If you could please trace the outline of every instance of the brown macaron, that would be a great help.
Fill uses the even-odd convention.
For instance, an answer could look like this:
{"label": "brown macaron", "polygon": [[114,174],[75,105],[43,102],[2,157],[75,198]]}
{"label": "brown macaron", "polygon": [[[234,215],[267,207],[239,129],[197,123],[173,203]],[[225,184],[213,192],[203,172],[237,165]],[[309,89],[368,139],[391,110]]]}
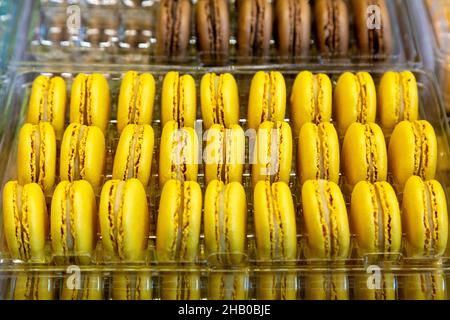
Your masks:
{"label": "brown macaron", "polygon": [[276,32],[275,37],[280,56],[293,56],[295,57],[302,56],[309,54],[311,29],[311,9],[309,0],[276,0],[275,6],[276,26]]}
{"label": "brown macaron", "polygon": [[161,56],[184,56],[188,49],[191,25],[190,25],[192,5],[190,0],[161,0],[159,6],[159,14],[157,36],[157,54]]}
{"label": "brown macaron", "polygon": [[349,45],[349,14],[347,5],[344,0],[315,0],[315,9],[316,27],[318,47],[321,54],[326,55],[344,55],[347,53]]}
{"label": "brown macaron", "polygon": [[216,60],[220,60],[228,55],[230,32],[230,20],[227,0],[198,0],[196,7],[196,25],[199,49],[205,54],[205,58]]}
{"label": "brown macaron", "polygon": [[262,56],[267,56],[269,52],[270,42],[272,31],[272,4],[267,0],[241,0],[239,4],[238,33],[238,52],[241,57]]}
{"label": "brown macaron", "polygon": [[355,26],[358,45],[361,55],[373,55],[382,54],[386,55],[391,53],[393,45],[391,23],[389,14],[385,0],[353,0],[352,2],[355,22]]}

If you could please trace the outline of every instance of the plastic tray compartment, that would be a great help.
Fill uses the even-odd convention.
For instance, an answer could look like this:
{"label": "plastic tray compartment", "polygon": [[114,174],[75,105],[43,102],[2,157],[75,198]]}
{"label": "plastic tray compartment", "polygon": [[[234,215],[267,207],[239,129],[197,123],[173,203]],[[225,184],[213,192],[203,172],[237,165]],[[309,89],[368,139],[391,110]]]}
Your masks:
{"label": "plastic tray compartment", "polygon": [[[137,264],[113,263],[103,253],[100,236],[96,252],[91,258],[91,264],[86,266],[59,265],[52,255],[48,240],[47,262],[38,266],[11,260],[3,234],[3,228],[0,224],[0,286],[0,297],[13,298],[15,285],[27,275],[30,281],[41,279],[51,284],[55,291],[53,298],[59,298],[58,293],[67,277],[77,270],[87,279],[86,286],[94,288],[100,285],[103,298],[111,298],[111,289],[121,289],[123,282],[113,281],[114,275],[127,276],[135,284],[138,280],[152,286],[152,297],[158,299],[172,298],[171,291],[178,298],[213,298],[215,293],[208,293],[215,283],[226,283],[224,289],[229,290],[235,285],[245,287],[245,298],[319,298],[309,294],[323,292],[323,287],[339,285],[349,292],[352,299],[359,280],[369,279],[374,269],[384,274],[394,274],[397,281],[393,284],[397,298],[404,294],[405,286],[401,280],[403,275],[410,275],[412,287],[427,277],[416,278],[421,272],[433,275],[438,272],[444,280],[449,274],[449,252],[443,258],[410,259],[401,254],[390,262],[383,260],[382,255],[357,257],[354,249],[346,260],[334,261],[309,261],[304,258],[301,249],[306,237],[297,221],[299,258],[288,264],[277,261],[263,264],[256,259],[250,178],[250,166],[246,164],[243,182],[247,195],[248,206],[247,247],[245,264],[232,267],[214,265],[205,257],[203,235],[201,236],[198,260],[194,263],[159,264],[155,258],[155,226],[160,192],[157,181],[157,167],[159,138],[161,133],[159,118],[160,98],[163,76],[169,69],[143,66],[138,71],[151,72],[156,77],[157,89],[153,126],[155,133],[155,145],[152,168],[152,178],[148,192],[151,220],[149,248],[145,260]],[[74,76],[81,72],[100,72],[106,76],[110,86],[112,102],[112,119],[107,134],[107,165],[105,179],[111,179],[112,162],[118,138],[115,122],[117,97],[122,74],[127,71],[124,67],[117,67],[58,65],[51,64],[17,68],[7,97],[6,120],[2,125],[5,131],[2,137],[2,157],[8,155],[4,167],[0,167],[2,188],[8,180],[16,179],[16,164],[18,132],[24,121],[32,82],[39,74],[58,74],[66,79],[69,90]],[[435,129],[439,143],[438,170],[436,178],[450,191],[450,132],[443,107],[438,97],[436,84],[427,72],[415,71],[420,94],[420,117],[431,122]],[[197,84],[197,98],[201,76],[210,71],[220,72],[229,71],[233,73],[240,86],[241,125],[246,129],[246,113],[249,85],[255,69],[235,69],[225,68],[216,69],[202,68],[192,69],[177,68],[181,72],[193,74]],[[300,221],[301,209],[296,175],[295,148],[290,185],[297,209],[296,216]],[[280,69],[285,77],[289,96],[293,81],[300,69]],[[328,73],[334,84],[342,71],[322,69],[310,69],[311,71]],[[384,70],[380,69],[372,74],[377,85]],[[204,192],[203,165],[199,166],[199,180]],[[229,298],[243,298],[240,293]],[[425,282],[424,287],[432,286],[432,282]],[[286,285],[293,290],[287,294]],[[199,106],[197,119],[201,119]],[[287,115],[290,107],[288,102]],[[194,289],[200,292],[190,292]],[[442,280],[444,288],[446,282]]]}
{"label": "plastic tray compartment", "polygon": [[[190,46],[186,57],[172,58],[157,56],[156,52],[158,20],[159,0],[145,1],[139,6],[131,6],[129,1],[71,1],[70,3],[47,0],[34,2],[28,51],[30,58],[45,61],[61,61],[94,62],[103,63],[112,62],[145,64],[169,64],[173,63],[188,65],[209,64],[248,64],[252,59],[239,57],[236,48],[237,44],[236,33],[237,13],[234,0],[230,0],[230,47],[229,58],[218,62],[204,59],[205,55],[196,48],[195,10],[192,9]],[[270,54],[255,61],[270,63],[284,63],[336,65],[363,65],[395,63],[409,63],[419,66],[421,61],[406,13],[406,2],[399,0],[387,0],[392,27],[393,49],[389,55],[367,56],[359,54],[356,41],[356,32],[354,27],[351,7],[349,4],[350,20],[350,42],[348,55],[339,57],[322,57],[317,47],[314,19],[312,25],[310,52],[307,57],[278,57],[275,40],[272,36]],[[80,19],[80,28],[75,30],[67,29],[67,22],[73,22],[78,11]],[[314,7],[314,0],[310,6]]]}

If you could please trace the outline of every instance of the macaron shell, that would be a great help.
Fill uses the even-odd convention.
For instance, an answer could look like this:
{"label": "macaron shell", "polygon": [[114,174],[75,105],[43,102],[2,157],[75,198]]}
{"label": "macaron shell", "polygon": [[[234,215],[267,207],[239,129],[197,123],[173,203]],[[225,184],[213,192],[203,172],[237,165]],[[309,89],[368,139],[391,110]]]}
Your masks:
{"label": "macaron shell", "polygon": [[[197,181],[198,163],[198,138],[193,128],[185,127],[179,128],[175,121],[171,120],[165,125],[162,132],[160,143],[159,174],[159,184],[161,188],[169,179],[178,179],[188,181]],[[186,138],[184,145],[181,145],[181,139],[183,139]],[[184,172],[182,172],[182,166],[186,167]],[[181,152],[181,147],[183,147],[183,152]]]}
{"label": "macaron shell", "polygon": [[84,169],[85,171],[85,179],[91,183],[94,188],[98,188],[101,184],[103,177],[104,170],[105,164],[105,157],[106,151],[105,144],[105,140],[104,136],[102,132],[99,128],[93,126],[89,128],[89,129],[85,151],[87,155]]}
{"label": "macaron shell", "polygon": [[[261,122],[269,120],[272,121],[283,121],[285,116],[286,100],[286,87],[284,77],[280,72],[274,71],[269,72],[259,71],[254,76],[252,79],[250,88],[248,105],[247,120],[248,128],[257,129]],[[263,111],[264,106],[266,106],[267,111]]]}
{"label": "macaron shell", "polygon": [[181,75],[177,72],[171,71],[164,76],[161,101],[161,119],[163,127],[168,121],[173,120],[177,121],[180,126],[194,127],[196,116],[196,92],[195,81],[191,75]]}
{"label": "macaron shell", "polygon": [[[51,122],[55,130],[57,138],[60,139],[63,133],[65,120],[66,100],[66,85],[64,79],[58,76],[51,77],[40,75],[33,82],[27,116],[27,123],[38,124],[39,122],[46,121]],[[43,103],[47,110],[41,110],[41,103]]]}
{"label": "macaron shell", "polygon": [[[303,185],[301,194],[302,198],[304,230],[307,235],[307,240],[305,250],[305,254],[308,258],[317,259],[342,259],[347,258],[350,246],[350,232],[345,201],[338,185],[332,182],[323,180],[308,180]],[[328,204],[321,204],[327,206],[329,211],[329,224],[324,226],[323,218],[326,223],[326,217],[320,214],[319,200],[322,202],[324,199],[318,199],[316,194],[324,192],[326,197],[335,205],[331,209]],[[324,234],[324,227],[327,226],[327,233],[325,238]],[[333,243],[337,243],[337,248],[332,248]]]}
{"label": "macaron shell", "polygon": [[[96,126],[100,128],[105,133],[110,119],[110,93],[108,83],[104,76],[100,74],[95,73],[90,75],[78,74],[73,81],[71,92],[70,117],[70,122]],[[84,119],[84,113],[80,113],[80,105],[82,105],[88,110],[86,111],[87,119]],[[90,100],[84,101],[82,100],[87,98]]]}
{"label": "macaron shell", "polygon": [[15,279],[15,283],[13,297],[14,300],[55,300],[55,291],[53,282],[53,278],[49,275],[40,273],[22,273],[17,275]]}
{"label": "macaron shell", "polygon": [[290,100],[291,104],[291,114],[293,122],[294,133],[297,136],[302,127],[305,123],[312,122],[317,124],[321,122],[329,122],[331,118],[332,108],[332,86],[329,77],[325,74],[314,74],[308,71],[302,71],[297,75],[292,88]]}
{"label": "macaron shell", "polygon": [[[149,73],[144,73],[140,74],[135,71],[129,71],[124,75],[121,84],[118,103],[117,120],[117,124],[118,132],[121,133],[127,124],[151,124],[153,113],[155,93],[155,81],[153,75]],[[130,114],[130,104],[136,109],[134,118],[134,120]]]}
{"label": "macaron shell", "polygon": [[[348,129],[344,139],[342,150],[342,154],[343,172],[345,176],[347,184],[352,187],[360,181],[366,180],[372,182],[387,180],[387,156],[385,140],[381,129],[376,123],[369,123],[364,125],[359,123],[353,123]],[[376,171],[371,169],[371,165],[376,167]],[[367,160],[368,158],[372,159],[368,164]]]}
{"label": "macaron shell", "polygon": [[262,300],[293,300],[297,299],[298,284],[296,272],[262,272],[257,274],[257,299]]}
{"label": "macaron shell", "polygon": [[231,127],[227,129],[220,125],[214,123],[206,133],[206,146],[204,150],[203,157],[205,164],[205,175],[207,184],[214,179],[222,180],[227,183],[230,182],[241,182],[245,160],[245,137],[243,129],[238,125],[231,125]]}
{"label": "macaron shell", "polygon": [[[292,163],[292,133],[289,124],[283,121],[272,122],[270,121],[265,121],[258,128],[253,155],[252,172],[252,183],[254,187],[259,180],[266,180],[276,182],[281,181],[289,183]],[[267,166],[269,163],[270,167]]]}
{"label": "macaron shell", "polygon": [[[202,195],[200,187],[196,182],[190,181],[182,182],[175,180],[169,180],[163,187],[160,200],[156,231],[157,237],[156,249],[159,262],[172,262],[177,260],[191,262],[197,258],[201,223],[202,199]],[[177,237],[179,230],[179,220],[183,221],[184,228],[181,236],[180,247],[184,248],[184,256],[175,256],[176,250]],[[182,213],[183,217],[178,216]],[[189,219],[186,223],[186,218]],[[183,203],[179,202],[183,200]]]}
{"label": "macaron shell", "polygon": [[[318,125],[311,123],[306,123],[301,129],[298,142],[297,155],[297,174],[300,178],[301,185],[308,180],[323,178],[338,183],[339,181],[340,160],[339,141],[337,133],[334,127],[331,123],[322,123]],[[320,157],[322,153],[323,160],[323,172],[321,172],[320,163]],[[325,145],[327,151],[324,155],[324,147]]]}
{"label": "macaron shell", "polygon": [[[247,207],[245,191],[242,185],[236,181],[226,185],[222,181],[214,180],[208,184],[205,194],[204,215],[204,229],[207,259],[219,263],[223,260],[238,264],[242,261],[246,252],[245,246],[246,242]],[[224,251],[225,249],[220,245],[221,241],[222,233],[224,233],[225,246],[230,249],[230,252]],[[222,192],[223,200],[219,197]],[[223,209],[223,213],[219,212]],[[227,258],[230,253],[229,259]]]}
{"label": "macaron shell", "polygon": [[[340,136],[344,136],[349,126],[355,122],[366,123],[375,122],[376,118],[377,99],[375,86],[372,78],[370,74],[366,72],[361,72],[354,74],[349,72],[345,72],[339,77],[334,91],[333,100],[333,109],[334,117],[337,123],[338,132]],[[358,109],[363,108],[362,111]]]}
{"label": "macaron shell", "polygon": [[170,272],[164,273],[161,277],[161,287],[160,291],[162,300],[200,300],[201,296],[201,292],[200,273],[193,271],[187,272]]}
{"label": "macaron shell", "polygon": [[[113,179],[118,179],[127,180],[131,174],[131,176],[140,180],[145,188],[147,186],[151,175],[151,171],[154,143],[154,131],[150,125],[140,125],[130,124],[125,127],[120,137],[115,155],[112,175]],[[137,142],[137,136],[142,134],[142,140],[139,146]],[[129,161],[135,162],[131,166],[134,171],[128,172],[130,166]],[[137,157],[139,157],[138,165],[136,167]],[[131,157],[130,152],[135,153],[133,157]],[[138,149],[140,154],[135,154]],[[136,135],[136,141],[134,140]]]}
{"label": "macaron shell", "polygon": [[248,299],[248,295],[249,279],[248,275],[245,271],[241,272],[237,271],[238,272],[233,271],[231,272],[209,272],[208,283],[208,300],[243,300]]}
{"label": "macaron shell", "polygon": [[349,294],[348,290],[349,284],[348,276],[343,273],[333,273],[329,274],[317,273],[311,273],[306,276],[305,281],[305,300],[349,300]]}
{"label": "macaron shell", "polygon": [[[425,182],[419,177],[414,176],[409,178],[405,186],[403,193],[402,225],[405,234],[406,246],[406,252],[409,257],[414,257],[441,256],[447,247],[448,235],[448,214],[445,193],[438,181],[432,180]],[[431,231],[427,229],[431,226],[423,224],[429,218],[424,214],[428,212],[429,208],[427,202],[425,188],[425,184],[431,184],[434,194],[430,195],[434,199],[430,199],[437,207],[432,207],[433,211],[433,227]],[[437,240],[430,241],[432,248],[426,249],[425,245],[430,242],[426,236],[428,232],[438,236]]]}
{"label": "macaron shell", "polygon": [[422,273],[408,274],[402,277],[400,288],[400,299],[405,300],[445,300],[447,295],[446,292],[446,280],[442,272],[424,272]]}
{"label": "macaron shell", "polygon": [[152,287],[153,286],[151,273],[138,272],[137,274],[114,273],[112,277],[111,292],[113,300],[150,300],[153,298]]}
{"label": "macaron shell", "polygon": [[[254,191],[254,220],[256,235],[257,252],[258,260],[265,261],[269,261],[273,259],[278,260],[293,260],[297,258],[297,248],[295,211],[291,191],[288,185],[283,182],[278,182],[271,184],[268,182],[261,181],[256,184]],[[283,235],[281,248],[274,248],[275,252],[272,252],[272,246],[275,245],[270,242],[272,231],[272,224],[274,223],[271,211],[268,209],[272,207],[272,201],[276,205],[279,211],[279,219],[278,224],[283,230],[277,230]]]}
{"label": "macaron shell", "polygon": [[[413,122],[403,121],[397,124],[390,138],[388,156],[389,154],[389,168],[392,173],[395,184],[401,189],[411,175],[419,175],[426,180],[432,179],[435,177],[437,157],[437,142],[434,130],[429,122],[422,120]],[[422,128],[422,138],[426,143],[426,159],[423,159],[422,143],[416,142],[416,138],[414,132],[414,126]],[[415,169],[416,145],[422,157],[417,173]]]}
{"label": "macaron shell", "polygon": [[[362,181],[357,184],[353,190],[351,198],[351,220],[350,218],[352,232],[356,237],[356,242],[359,255],[364,256],[365,254],[382,253],[400,253],[402,236],[401,219],[399,206],[394,189],[386,182],[378,182],[373,185],[366,181]],[[386,250],[386,244],[384,248],[380,247],[378,228],[383,228],[383,241],[385,244],[388,238],[390,241],[390,250]],[[376,188],[380,188],[385,196],[382,200],[378,197]],[[384,219],[381,221],[375,221],[374,213],[378,217]],[[378,208],[378,205],[386,205],[386,207]],[[389,221],[389,226],[385,225]]]}
{"label": "macaron shell", "polygon": [[[384,73],[380,81],[378,92],[378,112],[381,127],[388,132],[393,130],[393,129],[397,123],[403,120],[413,121],[418,119],[418,90],[416,80],[414,74],[409,71],[397,72],[391,71]],[[401,108],[403,108],[403,114],[401,114]]]}

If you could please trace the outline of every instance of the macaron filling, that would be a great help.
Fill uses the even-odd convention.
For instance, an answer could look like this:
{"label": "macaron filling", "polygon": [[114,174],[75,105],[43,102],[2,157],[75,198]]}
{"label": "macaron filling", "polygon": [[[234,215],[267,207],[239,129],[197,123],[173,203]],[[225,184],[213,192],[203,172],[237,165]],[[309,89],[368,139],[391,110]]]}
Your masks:
{"label": "macaron filling", "polygon": [[15,237],[18,250],[20,258],[27,260],[30,258],[30,238],[28,220],[28,205],[27,207],[28,196],[25,191],[23,187],[17,183],[14,184],[15,192],[12,193],[12,201],[14,213]]}
{"label": "macaron filling", "polygon": [[356,104],[357,110],[357,117],[356,121],[360,123],[366,123],[367,121],[367,108],[368,110],[367,101],[367,86],[368,84],[365,78],[365,74],[363,73],[357,73],[355,76],[355,82],[357,86],[358,95],[357,106]]}
{"label": "macaron filling", "polygon": [[436,193],[431,182],[423,182],[424,202],[425,214],[423,219],[423,223],[425,230],[426,235],[424,245],[424,252],[427,254],[435,254],[438,250],[437,246],[440,234],[439,232],[438,217],[439,214],[438,209],[438,205],[436,197]]}

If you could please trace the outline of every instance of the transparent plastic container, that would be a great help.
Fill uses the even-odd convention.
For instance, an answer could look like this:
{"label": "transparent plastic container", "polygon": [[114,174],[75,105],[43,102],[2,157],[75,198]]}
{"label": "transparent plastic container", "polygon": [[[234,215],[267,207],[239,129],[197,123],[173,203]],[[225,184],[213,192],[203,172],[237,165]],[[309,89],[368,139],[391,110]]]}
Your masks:
{"label": "transparent plastic container", "polygon": [[[161,133],[160,112],[162,80],[167,71],[173,70],[191,74],[196,81],[198,106],[197,121],[201,125],[199,93],[199,83],[202,75],[208,72],[231,72],[238,82],[241,112],[241,126],[246,129],[247,106],[249,86],[254,73],[259,70],[279,70],[284,74],[288,96],[296,75],[306,69],[316,73],[321,72],[329,75],[334,87],[340,74],[345,71],[358,71],[351,68],[337,70],[325,67],[298,68],[264,65],[249,67],[226,67],[214,68],[202,67],[97,65],[83,65],[47,63],[20,63],[17,67],[6,97],[5,121],[1,124],[4,131],[1,142],[2,148],[1,155],[8,158],[0,162],[0,179],[2,187],[9,180],[16,179],[16,165],[18,132],[24,121],[29,99],[32,82],[39,74],[60,75],[66,80],[69,93],[74,76],[81,72],[89,73],[96,72],[104,74],[110,85],[112,106],[111,121],[106,135],[107,143],[107,163],[104,180],[110,179],[114,154],[118,139],[116,124],[117,102],[121,76],[130,69],[154,74],[156,82],[155,110],[152,124],[155,134],[155,144],[152,167],[152,176],[147,193],[151,218],[149,246],[144,259],[136,264],[113,262],[105,255],[99,234],[96,250],[89,265],[60,264],[52,254],[49,241],[47,241],[46,262],[42,264],[32,264],[11,259],[4,238],[1,214],[0,223],[0,299],[15,299],[23,297],[28,299],[45,298],[59,299],[68,296],[78,299],[97,297],[102,299],[125,298],[121,293],[125,292],[127,298],[176,299],[322,299],[352,299],[367,298],[373,295],[381,300],[389,291],[395,299],[410,298],[446,298],[450,269],[450,250],[442,257],[408,258],[402,253],[392,259],[385,259],[384,253],[357,257],[352,234],[352,251],[345,260],[307,260],[302,251],[307,235],[297,222],[298,255],[296,260],[288,263],[278,261],[264,262],[257,260],[253,216],[250,165],[245,166],[243,184],[247,195],[248,211],[247,240],[244,263],[237,266],[226,266],[216,265],[205,255],[203,233],[201,233],[198,259],[193,263],[160,263],[156,260],[155,243],[156,236],[155,225],[161,191],[158,185],[158,153]],[[450,192],[450,130],[438,91],[438,87],[432,76],[427,72],[414,70],[419,90],[420,117],[429,121],[434,127],[438,141],[438,165],[436,179]],[[297,221],[302,216],[295,162],[296,146],[294,142],[292,171],[289,185],[295,202]],[[383,72],[393,69],[402,71],[402,67],[379,67],[370,70],[377,87]],[[199,167],[198,181],[205,192],[203,162]],[[287,122],[290,106],[287,101]],[[349,193],[344,193],[348,205]],[[341,176],[341,186],[346,177]],[[138,293],[133,288],[142,288]],[[74,287],[81,289],[75,292]]]}
{"label": "transparent plastic container", "polygon": [[[139,5],[132,7],[131,3],[140,3],[127,0],[95,1],[55,1],[35,1],[29,32],[30,36],[28,50],[29,60],[66,62],[75,61],[79,62],[155,64],[200,65],[235,65],[248,64],[252,60],[259,64],[281,64],[345,66],[356,66],[385,65],[395,63],[407,63],[413,66],[420,66],[422,62],[413,36],[405,2],[401,0],[386,0],[392,26],[393,49],[390,54],[370,56],[360,54],[357,47],[356,34],[353,21],[353,14],[349,0],[350,28],[349,52],[344,56],[322,56],[318,50],[314,18],[312,22],[310,52],[306,57],[279,57],[277,50],[275,40],[272,36],[269,55],[255,60],[239,56],[237,52],[237,14],[235,0],[230,0],[230,50],[228,58],[219,62],[207,60],[204,53],[198,50],[195,23],[195,10],[192,10],[191,27],[188,53],[184,58],[162,57],[156,54],[159,0],[144,1]],[[72,19],[78,12],[80,19],[79,29],[67,29],[67,22],[72,23]]]}

